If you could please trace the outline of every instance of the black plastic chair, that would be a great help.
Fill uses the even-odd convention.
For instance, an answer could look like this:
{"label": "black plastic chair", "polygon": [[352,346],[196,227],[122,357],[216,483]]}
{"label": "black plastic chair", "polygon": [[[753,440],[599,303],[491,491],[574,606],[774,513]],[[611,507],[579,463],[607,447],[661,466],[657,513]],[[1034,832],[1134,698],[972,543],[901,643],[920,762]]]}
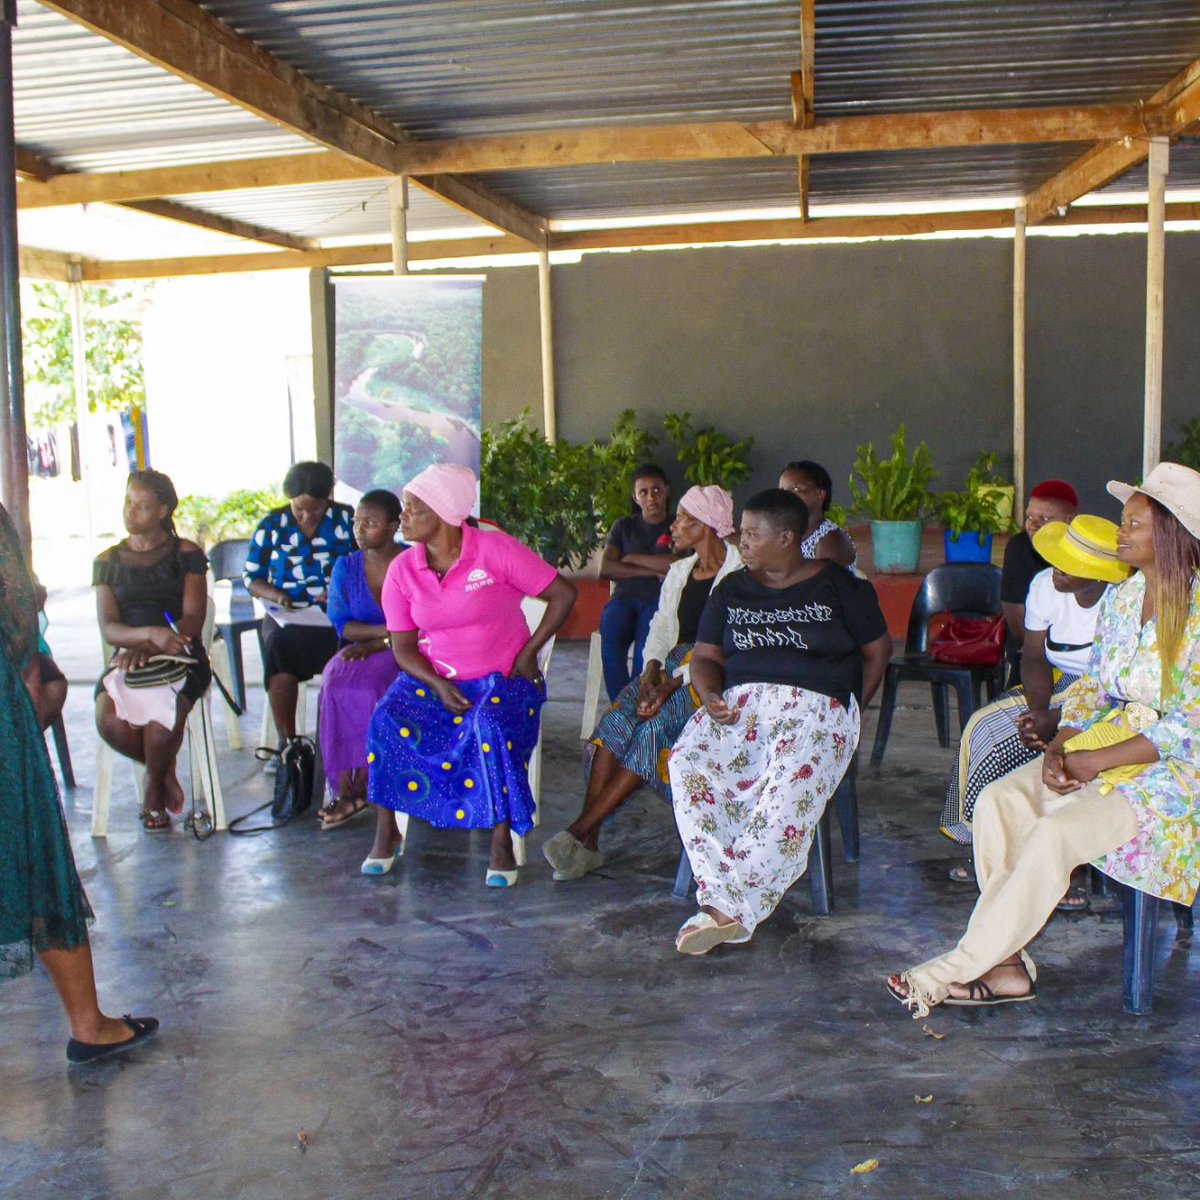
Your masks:
{"label": "black plastic chair", "polygon": [[[1158,897],[1119,883],[1122,895],[1123,915],[1123,1008],[1132,1015],[1150,1015],[1153,1007],[1154,973],[1154,958],[1161,901]],[[1194,924],[1192,909],[1186,905],[1172,902],[1177,925],[1177,938],[1190,938]]]}
{"label": "black plastic chair", "polygon": [[228,610],[219,611],[215,624],[216,635],[225,641],[229,650],[230,666],[235,701],[245,711],[246,705],[241,639],[244,633],[258,630],[262,619],[255,615],[253,601],[243,582],[243,574],[250,543],[247,539],[218,542],[207,550],[210,567],[215,581],[229,581],[231,585]]}
{"label": "black plastic chair", "polygon": [[963,617],[997,616],[1001,611],[1000,588],[1002,571],[992,564],[956,563],[937,566],[926,576],[910,610],[904,655],[888,664],[882,691],[880,711],[870,762],[873,768],[881,764],[889,736],[899,684],[908,680],[930,683],[939,745],[949,747],[949,688],[954,687],[957,696],[960,732],[981,702],[981,687],[991,701],[1002,687],[1005,659],[993,666],[969,666],[935,662],[928,653],[929,629],[934,616],[945,613]]}
{"label": "black plastic chair", "polygon": [[[832,875],[830,808],[836,809],[842,834],[844,855],[847,862],[859,861],[859,836],[856,779],[856,759],[851,764],[817,824],[807,866],[813,915],[831,916],[834,903]],[[682,850],[672,894],[679,898],[687,898],[693,882],[693,873],[687,852]]]}
{"label": "black plastic chair", "polygon": [[52,736],[58,759],[64,788],[73,789],[77,787],[63,718],[60,712],[51,723],[48,729]]}

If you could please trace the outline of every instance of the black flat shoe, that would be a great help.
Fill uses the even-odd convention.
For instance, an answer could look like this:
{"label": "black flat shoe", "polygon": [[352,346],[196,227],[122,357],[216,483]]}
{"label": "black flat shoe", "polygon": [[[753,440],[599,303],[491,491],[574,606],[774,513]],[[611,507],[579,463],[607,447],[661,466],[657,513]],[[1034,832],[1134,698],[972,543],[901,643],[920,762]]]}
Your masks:
{"label": "black flat shoe", "polygon": [[121,1018],[132,1031],[132,1036],[124,1041],[109,1044],[103,1043],[97,1044],[87,1043],[71,1038],[68,1043],[66,1054],[70,1063],[75,1064],[89,1063],[108,1056],[122,1053],[152,1038],[160,1028],[158,1019],[151,1017],[136,1018],[126,1014]]}

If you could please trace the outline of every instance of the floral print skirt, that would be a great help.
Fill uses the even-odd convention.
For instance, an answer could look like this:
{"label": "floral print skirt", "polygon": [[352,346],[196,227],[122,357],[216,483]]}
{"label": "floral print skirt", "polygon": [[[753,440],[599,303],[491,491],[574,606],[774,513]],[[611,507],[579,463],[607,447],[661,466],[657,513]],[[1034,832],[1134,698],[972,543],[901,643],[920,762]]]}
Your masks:
{"label": "floral print skirt", "polygon": [[731,915],[750,932],[773,912],[785,893],[804,874],[815,826],[842,778],[857,747],[860,725],[858,705],[852,698],[849,709],[835,698],[800,688],[755,682],[730,688],[724,694],[726,702],[740,713],[736,724],[719,725],[701,708],[683,729],[669,760],[674,810],[680,835],[697,880],[697,901]]}

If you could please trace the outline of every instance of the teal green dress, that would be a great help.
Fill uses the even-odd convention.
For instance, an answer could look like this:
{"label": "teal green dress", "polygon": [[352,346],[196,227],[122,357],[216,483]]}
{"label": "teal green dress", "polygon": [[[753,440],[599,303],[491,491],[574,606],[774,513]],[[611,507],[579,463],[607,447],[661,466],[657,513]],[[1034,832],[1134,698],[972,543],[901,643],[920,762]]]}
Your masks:
{"label": "teal green dress", "polygon": [[49,756],[32,701],[22,681],[21,670],[31,662],[37,646],[37,606],[33,587],[16,534],[7,512],[0,506],[0,764],[0,947],[0,982],[30,971],[34,954],[50,950],[70,950],[88,943],[87,925],[93,915],[77,873]]}

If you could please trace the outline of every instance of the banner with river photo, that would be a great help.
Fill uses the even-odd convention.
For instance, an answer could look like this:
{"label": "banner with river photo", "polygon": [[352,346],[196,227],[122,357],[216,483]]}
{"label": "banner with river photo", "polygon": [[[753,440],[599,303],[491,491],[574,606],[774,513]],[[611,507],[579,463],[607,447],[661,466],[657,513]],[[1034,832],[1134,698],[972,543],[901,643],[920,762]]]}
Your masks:
{"label": "banner with river photo", "polygon": [[480,462],[482,335],[482,277],[411,276],[335,279],[334,412],[334,465],[341,496],[351,499],[372,488],[383,487],[399,494],[406,482],[430,464],[445,462],[468,466],[478,475]]}

